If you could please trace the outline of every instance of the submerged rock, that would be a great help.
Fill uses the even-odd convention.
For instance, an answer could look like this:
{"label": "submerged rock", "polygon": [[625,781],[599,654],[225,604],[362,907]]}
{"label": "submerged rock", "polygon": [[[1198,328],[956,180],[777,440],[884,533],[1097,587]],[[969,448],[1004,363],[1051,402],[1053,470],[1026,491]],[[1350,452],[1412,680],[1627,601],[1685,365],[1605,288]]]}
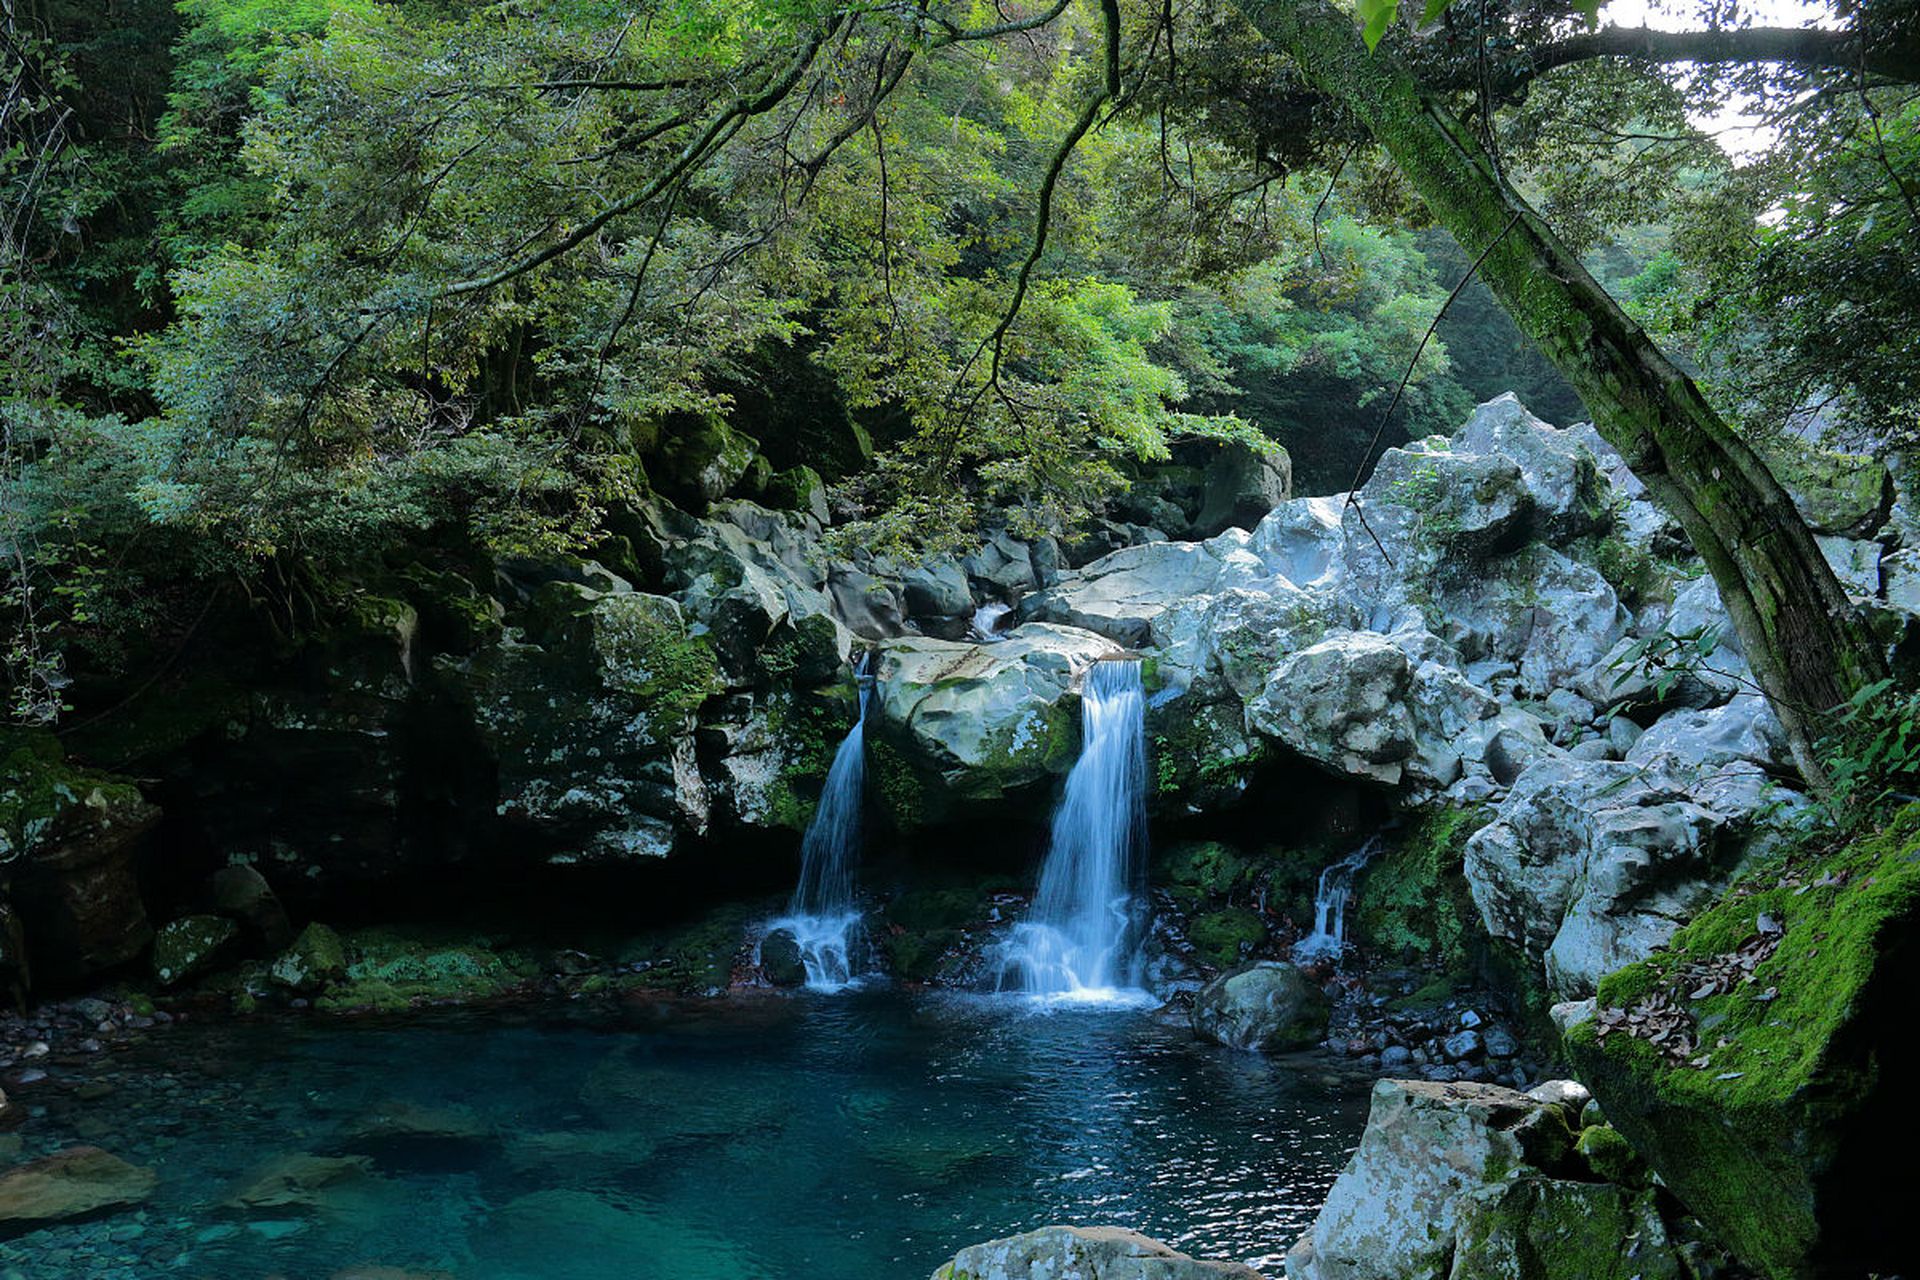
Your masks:
{"label": "submerged rock", "polygon": [[805,982],[806,974],[800,946],[792,929],[783,928],[770,931],[760,943],[759,954],[760,967],[767,980],[775,986],[788,987],[798,986]]}
{"label": "submerged rock", "polygon": [[227,1207],[244,1211],[298,1209],[315,1211],[327,1206],[331,1197],[346,1186],[363,1182],[371,1176],[371,1162],[364,1157],[338,1157],[289,1152],[270,1159],[242,1176],[231,1188],[223,1202]]}
{"label": "submerged rock", "polygon": [[1213,980],[1195,996],[1191,1019],[1195,1033],[1230,1047],[1265,1052],[1279,1052],[1310,1047],[1325,1038],[1331,1005],[1323,990],[1295,966],[1279,961],[1262,961],[1230,971]]}
{"label": "submerged rock", "polygon": [[94,1146],[75,1146],[0,1173],[0,1231],[20,1229],[44,1223],[84,1217],[110,1210],[134,1206],[149,1198],[158,1180],[154,1170],[138,1167]]}
{"label": "submerged rock", "polygon": [[1149,1238],[1123,1228],[1048,1226],[1025,1234],[969,1246],[936,1271],[931,1280],[1261,1280],[1259,1273],[1237,1263],[1193,1259]]}

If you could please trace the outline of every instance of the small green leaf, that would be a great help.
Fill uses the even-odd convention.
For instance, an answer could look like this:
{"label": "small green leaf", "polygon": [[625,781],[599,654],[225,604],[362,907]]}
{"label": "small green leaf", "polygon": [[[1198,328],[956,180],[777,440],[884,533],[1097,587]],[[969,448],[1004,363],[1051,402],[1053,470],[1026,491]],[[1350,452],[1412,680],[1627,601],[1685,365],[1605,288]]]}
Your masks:
{"label": "small green leaf", "polygon": [[1398,13],[1398,0],[1357,0],[1357,12],[1363,23],[1363,38],[1370,51],[1375,50]]}
{"label": "small green leaf", "polygon": [[1431,24],[1438,20],[1454,2],[1454,0],[1427,0],[1423,17],[1423,25]]}

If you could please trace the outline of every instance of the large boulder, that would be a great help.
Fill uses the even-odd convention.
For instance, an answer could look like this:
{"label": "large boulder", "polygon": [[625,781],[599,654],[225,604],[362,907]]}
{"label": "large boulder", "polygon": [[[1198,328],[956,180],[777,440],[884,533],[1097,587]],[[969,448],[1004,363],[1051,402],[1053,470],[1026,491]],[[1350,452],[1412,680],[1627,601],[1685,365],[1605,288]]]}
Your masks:
{"label": "large boulder", "polygon": [[1543,968],[1548,984],[1562,999],[1589,996],[1602,976],[1648,954],[1671,938],[1680,925],[1715,899],[1755,839],[1783,818],[1798,797],[1774,791],[1752,766],[1732,766],[1698,780],[1628,762],[1583,759],[1553,752],[1534,761],[1518,776],[1493,820],[1467,842],[1465,869],[1472,895],[1491,936],[1513,943]]}
{"label": "large boulder", "polygon": [[932,1280],[1261,1280],[1259,1274],[1237,1263],[1196,1260],[1149,1238],[1123,1228],[1050,1226],[1016,1236],[966,1247],[934,1273]]}
{"label": "large boulder", "polygon": [[1202,480],[1202,503],[1193,523],[1197,531],[1207,537],[1233,526],[1252,529],[1274,508],[1291,497],[1292,471],[1289,455],[1276,444],[1263,451],[1235,442],[1220,445],[1205,467]]}
{"label": "large boulder", "polygon": [[693,713],[721,684],[714,653],[706,635],[696,634],[674,599],[630,591],[604,592],[579,586],[552,598],[524,631],[511,631],[496,645],[464,660],[448,660],[442,669],[463,696],[497,770],[499,817],[512,839],[531,842],[555,862],[604,861],[668,854],[682,837],[706,832],[710,797],[696,764]]}
{"label": "large boulder", "polygon": [[1807,524],[1816,534],[1855,539],[1869,538],[1886,523],[1895,501],[1895,486],[1886,462],[1872,455],[1840,453],[1822,449],[1796,437],[1784,437],[1770,443],[1764,453],[1775,477],[1789,491]]}
{"label": "large boulder", "polygon": [[[135,875],[134,855],[140,841],[162,816],[130,780],[77,767],[66,760],[51,734],[0,731],[0,868],[26,939],[34,981],[46,985],[66,985],[135,958],[153,937]],[[11,980],[25,987],[28,974],[19,970]]]}
{"label": "large boulder", "polygon": [[1414,728],[1407,697],[1413,670],[1404,652],[1385,637],[1371,632],[1344,632],[1294,653],[1272,670],[1258,696],[1246,705],[1248,726],[1333,771],[1390,784],[1399,783],[1414,746]]}
{"label": "large boulder", "polygon": [[1025,619],[1058,623],[1097,632],[1131,649],[1143,648],[1150,642],[1154,620],[1177,602],[1236,586],[1263,586],[1271,580],[1271,573],[1250,549],[1246,532],[1232,530],[1208,542],[1151,542],[1117,550],[1061,577],[1054,585],[1022,602],[1019,615]]}
{"label": "large boulder", "polygon": [[1478,406],[1465,424],[1451,439],[1455,451],[1506,458],[1519,467],[1524,488],[1532,500],[1534,529],[1536,535],[1556,545],[1605,527],[1611,519],[1611,490],[1582,434],[1557,429],[1532,415],[1511,392]]}
{"label": "large boulder", "polygon": [[[990,644],[907,637],[882,644],[876,669],[876,731],[888,751],[880,756],[882,799],[947,802],[992,801],[1069,769],[1077,744],[1077,685],[1091,663],[1123,652],[1113,641],[1081,629],[1043,624],[1025,624]],[[891,786],[884,767],[896,761],[908,767],[914,776]],[[910,812],[903,802],[893,805],[895,819],[909,823],[935,815]]]}
{"label": "large boulder", "polygon": [[1231,1047],[1264,1052],[1279,1052],[1310,1047],[1325,1038],[1331,1006],[1323,990],[1295,966],[1283,962],[1261,961],[1221,974],[1196,995],[1190,1018],[1197,1035]]}
{"label": "large boulder", "polygon": [[214,915],[194,915],[172,921],[157,932],[153,943],[152,965],[155,977],[164,985],[173,986],[187,982],[212,970],[234,954],[241,939],[239,926],[229,919]]}
{"label": "large boulder", "polygon": [[[1486,741],[1501,706],[1450,664],[1457,657],[1437,638],[1414,625],[1387,635],[1371,631],[1337,631],[1288,655],[1272,668],[1246,705],[1246,726],[1336,773],[1391,785],[1406,782],[1425,789],[1446,788],[1471,764],[1482,769]],[[1237,692],[1247,687],[1238,674],[1290,637],[1315,634],[1321,627],[1313,614],[1282,608],[1277,626],[1226,632],[1215,662]],[[1242,611],[1238,617],[1260,617],[1263,611]]]}
{"label": "large boulder", "polygon": [[[1335,1182],[1312,1227],[1288,1255],[1289,1280],[1492,1280],[1496,1277],[1556,1280],[1593,1274],[1628,1280],[1630,1272],[1574,1266],[1564,1271],[1504,1270],[1490,1261],[1504,1252],[1523,1252],[1540,1225],[1574,1216],[1594,1195],[1552,1177],[1564,1167],[1573,1145],[1575,1116],[1559,1104],[1493,1085],[1382,1080],[1374,1086],[1370,1115],[1356,1152]],[[1581,1243],[1598,1250],[1600,1259],[1621,1253],[1624,1241],[1582,1237]],[[1486,1263],[1461,1270],[1462,1248]]]}
{"label": "large boulder", "polygon": [[1912,1183],[1896,1155],[1920,1147],[1920,1111],[1913,1106],[1910,1083],[1920,1071],[1920,1041],[1912,1032],[1912,996],[1920,974],[1920,806],[1910,806],[1883,830],[1834,848],[1815,844],[1782,861],[1763,862],[1654,955],[1601,981],[1594,1014],[1568,1028],[1565,1048],[1608,1119],[1687,1208],[1754,1273],[1795,1280],[1909,1273],[1913,1266]]}

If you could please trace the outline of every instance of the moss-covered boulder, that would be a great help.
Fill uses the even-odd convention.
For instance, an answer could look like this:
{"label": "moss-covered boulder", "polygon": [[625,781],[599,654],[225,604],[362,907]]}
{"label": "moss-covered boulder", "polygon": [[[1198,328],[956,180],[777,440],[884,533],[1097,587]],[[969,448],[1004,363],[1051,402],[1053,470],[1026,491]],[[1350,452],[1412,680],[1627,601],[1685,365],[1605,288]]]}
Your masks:
{"label": "moss-covered boulder", "polygon": [[1888,1155],[1920,1148],[1920,1111],[1911,1104],[1910,1083],[1920,1071],[1920,1042],[1912,1028],[1912,993],[1920,984],[1920,807],[1915,805],[1879,833],[1836,846],[1810,844],[1747,874],[1658,953],[1600,982],[1597,1018],[1575,1025],[1566,1036],[1567,1051],[1610,1122],[1692,1212],[1748,1266],[1768,1277],[1848,1276],[1906,1270],[1913,1258],[1908,1181],[1889,1174]]}
{"label": "moss-covered boulder", "polygon": [[50,734],[26,731],[0,731],[0,875],[5,877],[26,944],[26,967],[17,966],[10,980],[17,985],[65,985],[137,957],[153,937],[132,865],[136,846],[162,815],[130,780],[73,765]]}
{"label": "moss-covered boulder", "polygon": [[1213,980],[1196,995],[1190,1020],[1197,1035],[1231,1047],[1264,1052],[1280,1052],[1311,1047],[1326,1036],[1331,1004],[1323,990],[1295,966],[1283,962],[1263,961],[1234,969]]}
{"label": "moss-covered boulder", "polygon": [[1788,491],[1814,533],[1850,538],[1868,538],[1884,524],[1892,510],[1895,494],[1891,474],[1884,460],[1870,455],[1841,453],[1822,449],[1796,437],[1783,437],[1768,444],[1764,452],[1775,476]]}
{"label": "moss-covered boulder", "polygon": [[907,981],[926,982],[954,976],[957,966],[965,961],[963,950],[972,931],[984,929],[990,913],[989,896],[980,885],[916,888],[890,899],[883,911],[879,942],[892,974]]}
{"label": "moss-covered boulder", "polygon": [[269,970],[269,977],[273,984],[297,994],[311,995],[345,975],[347,961],[345,946],[338,933],[325,924],[314,922],[303,928],[292,944],[273,961]]}
{"label": "moss-covered boulder", "polygon": [[498,813],[509,840],[544,850],[554,862],[614,861],[669,853],[683,836],[706,831],[710,801],[695,758],[693,712],[720,688],[718,668],[708,639],[693,633],[677,601],[630,590],[605,591],[558,581],[545,587],[526,630],[465,659],[443,661],[440,672],[466,706],[495,771]]}
{"label": "moss-covered boulder", "polygon": [[194,915],[170,922],[158,931],[153,943],[152,966],[155,978],[164,985],[172,986],[185,983],[217,967],[237,951],[241,936],[239,926],[229,919],[214,915]]}
{"label": "moss-covered boulder", "polygon": [[[1287,1255],[1290,1280],[1570,1280],[1590,1274],[1578,1266],[1563,1271],[1502,1270],[1490,1261],[1499,1252],[1523,1254],[1536,1236],[1564,1259],[1567,1251],[1554,1243],[1560,1225],[1593,1196],[1576,1186],[1529,1187],[1510,1203],[1516,1179],[1532,1183],[1561,1170],[1573,1140],[1570,1109],[1493,1085],[1381,1079],[1374,1087],[1370,1113],[1357,1150],[1334,1184],[1311,1229]],[[1623,1235],[1607,1240],[1581,1238],[1603,1260],[1624,1248]],[[1463,1273],[1455,1262],[1463,1247],[1486,1261],[1486,1265]],[[1629,1276],[1603,1268],[1591,1274]]]}
{"label": "moss-covered boulder", "polygon": [[935,821],[969,805],[982,809],[1069,769],[1078,747],[1077,683],[1095,661],[1120,655],[1118,645],[1092,633],[1061,626],[1030,624],[1013,629],[1000,643],[984,644],[916,638],[885,642],[878,654],[875,730],[891,750],[880,756],[879,796],[899,826]]}
{"label": "moss-covered boulder", "polygon": [[1538,1176],[1529,1174],[1478,1188],[1463,1197],[1448,1280],[1678,1280],[1687,1273],[1651,1197],[1618,1185]]}
{"label": "moss-covered boulder", "polygon": [[1187,927],[1187,937],[1200,959],[1217,968],[1226,968],[1237,964],[1258,950],[1267,938],[1267,926],[1262,917],[1249,907],[1232,906],[1194,916]]}
{"label": "moss-covered boulder", "polygon": [[809,466],[801,464],[775,474],[771,477],[765,493],[766,500],[772,507],[804,513],[825,524],[830,518],[827,488],[819,473]]}
{"label": "moss-covered boulder", "polygon": [[663,434],[665,445],[649,465],[649,473],[657,488],[690,510],[701,511],[734,489],[748,473],[758,452],[757,441],[731,427],[722,417],[712,414],[695,417],[687,415],[677,422],[674,429]]}

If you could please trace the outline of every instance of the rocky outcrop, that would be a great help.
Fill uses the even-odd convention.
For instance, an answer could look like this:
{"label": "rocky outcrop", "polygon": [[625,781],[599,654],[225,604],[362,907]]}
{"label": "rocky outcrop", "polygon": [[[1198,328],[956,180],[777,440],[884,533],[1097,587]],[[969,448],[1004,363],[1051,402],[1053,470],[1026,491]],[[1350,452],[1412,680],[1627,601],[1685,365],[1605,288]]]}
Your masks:
{"label": "rocky outcrop", "polygon": [[1920,806],[1912,806],[1881,832],[1831,850],[1810,848],[1763,862],[1676,935],[1662,951],[1601,981],[1593,1010],[1569,1024],[1565,1047],[1609,1120],[1681,1202],[1751,1270],[1772,1277],[1836,1277],[1899,1273],[1913,1258],[1907,1180],[1888,1170],[1887,1155],[1920,1144],[1920,1124],[1906,1084],[1920,1067],[1911,1026],[1911,993],[1920,978]]}
{"label": "rocky outcrop", "polygon": [[1675,1280],[1684,1273],[1667,1224],[1647,1191],[1604,1180],[1576,1149],[1579,1091],[1522,1093],[1492,1085],[1382,1080],[1375,1086],[1368,1123],[1354,1156],[1336,1181],[1313,1226],[1287,1256],[1290,1280],[1564,1280],[1568,1277],[1603,1277],[1607,1280]]}
{"label": "rocky outcrop", "polygon": [[1197,1035],[1234,1048],[1271,1053],[1310,1047],[1325,1038],[1331,1006],[1322,988],[1290,963],[1263,961],[1228,971],[1210,982],[1195,997],[1190,1020]]}
{"label": "rocky outcrop", "polygon": [[1741,760],[1703,771],[1704,749],[1682,742],[1686,730],[1677,728],[1644,750],[1637,743],[1626,761],[1586,760],[1558,754],[1543,757],[1522,770],[1491,822],[1473,835],[1466,845],[1465,871],[1474,900],[1491,935],[1514,943],[1542,966],[1548,986],[1560,999],[1589,996],[1602,976],[1649,954],[1720,893],[1735,870],[1804,801],[1773,786],[1761,769]]}
{"label": "rocky outcrop", "polygon": [[141,840],[159,821],[160,813],[130,780],[71,766],[50,734],[0,731],[0,890],[0,922],[12,936],[0,938],[0,953],[11,953],[9,984],[20,990],[33,983],[48,986],[67,984],[137,958],[153,936],[135,874],[134,855]]}
{"label": "rocky outcrop", "polygon": [[931,1280],[1261,1280],[1259,1274],[1237,1263],[1195,1260],[1149,1238],[1121,1228],[1049,1226],[1021,1235],[969,1246],[936,1271]]}
{"label": "rocky outcrop", "polygon": [[882,799],[903,826],[943,816],[951,805],[995,800],[1066,771],[1077,747],[1077,686],[1092,663],[1124,652],[1115,642],[1087,631],[1045,624],[1025,624],[993,644],[906,638],[882,645],[876,670],[876,732],[882,746]]}

